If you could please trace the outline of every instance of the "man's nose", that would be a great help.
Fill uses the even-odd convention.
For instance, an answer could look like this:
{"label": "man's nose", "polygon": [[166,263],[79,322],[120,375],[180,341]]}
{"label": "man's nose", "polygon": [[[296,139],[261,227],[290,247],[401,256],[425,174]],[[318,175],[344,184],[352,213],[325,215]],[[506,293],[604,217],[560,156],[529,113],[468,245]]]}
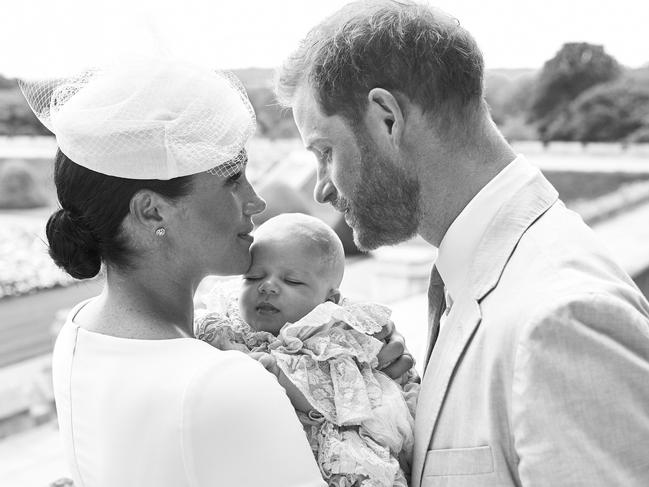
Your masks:
{"label": "man's nose", "polygon": [[279,290],[276,284],[273,279],[267,278],[263,279],[258,288],[259,292],[263,294],[278,294]]}
{"label": "man's nose", "polygon": [[322,170],[318,169],[317,179],[314,190],[314,198],[317,202],[322,203],[331,202],[335,200],[336,198],[337,191],[333,183],[327,170]]}

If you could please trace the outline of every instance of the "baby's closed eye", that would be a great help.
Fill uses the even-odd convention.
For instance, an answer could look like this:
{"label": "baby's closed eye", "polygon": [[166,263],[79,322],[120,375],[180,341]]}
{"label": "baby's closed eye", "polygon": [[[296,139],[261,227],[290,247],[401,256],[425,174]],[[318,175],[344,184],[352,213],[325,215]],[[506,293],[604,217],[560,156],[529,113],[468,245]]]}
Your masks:
{"label": "baby's closed eye", "polygon": [[305,284],[302,282],[297,280],[291,279],[286,278],[285,281],[287,284],[292,285],[300,285]]}

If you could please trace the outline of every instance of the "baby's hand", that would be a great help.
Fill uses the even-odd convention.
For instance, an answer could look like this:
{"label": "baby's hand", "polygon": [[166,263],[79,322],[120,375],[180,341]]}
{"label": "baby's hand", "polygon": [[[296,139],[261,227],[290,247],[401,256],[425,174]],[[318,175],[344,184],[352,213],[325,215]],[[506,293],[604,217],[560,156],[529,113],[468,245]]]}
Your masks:
{"label": "baby's hand", "polygon": [[277,377],[279,377],[280,370],[278,366],[275,358],[270,354],[266,352],[250,352],[249,356],[261,363],[265,369],[273,374]]}

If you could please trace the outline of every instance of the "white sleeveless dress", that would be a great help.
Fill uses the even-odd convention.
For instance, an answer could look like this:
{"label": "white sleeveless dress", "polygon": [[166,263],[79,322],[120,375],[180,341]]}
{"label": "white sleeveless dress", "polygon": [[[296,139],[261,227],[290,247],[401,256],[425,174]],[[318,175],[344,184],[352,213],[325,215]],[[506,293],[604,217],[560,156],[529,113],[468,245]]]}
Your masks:
{"label": "white sleeveless dress", "polygon": [[194,486],[289,487],[325,486],[301,426],[285,393],[275,378],[256,362],[237,351],[220,351],[201,341],[190,338],[159,340],[124,339],[87,331],[77,325],[72,319],[85,302],[74,308],[57,339],[53,357],[53,379],[59,424],[67,461],[76,487],[125,487],[129,486],[174,487]]}

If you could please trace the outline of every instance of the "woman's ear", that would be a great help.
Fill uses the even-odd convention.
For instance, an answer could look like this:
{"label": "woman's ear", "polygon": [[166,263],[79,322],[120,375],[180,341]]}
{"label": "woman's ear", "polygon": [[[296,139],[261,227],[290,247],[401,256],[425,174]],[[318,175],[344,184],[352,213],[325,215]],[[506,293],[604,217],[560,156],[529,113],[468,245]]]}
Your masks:
{"label": "woman's ear", "polygon": [[339,304],[341,296],[339,289],[330,289],[327,295],[326,301],[328,301],[332,302],[336,304]]}
{"label": "woman's ear", "polygon": [[161,228],[167,228],[171,211],[171,206],[168,200],[159,194],[153,191],[144,189],[139,191],[131,198],[129,208],[132,216],[136,223],[152,233]]}
{"label": "woman's ear", "polygon": [[397,97],[387,90],[382,88],[373,88],[368,94],[368,107],[366,113],[365,121],[369,130],[375,141],[382,140],[386,137],[391,144],[397,147],[401,144],[401,140],[404,130],[404,115],[403,108]]}

